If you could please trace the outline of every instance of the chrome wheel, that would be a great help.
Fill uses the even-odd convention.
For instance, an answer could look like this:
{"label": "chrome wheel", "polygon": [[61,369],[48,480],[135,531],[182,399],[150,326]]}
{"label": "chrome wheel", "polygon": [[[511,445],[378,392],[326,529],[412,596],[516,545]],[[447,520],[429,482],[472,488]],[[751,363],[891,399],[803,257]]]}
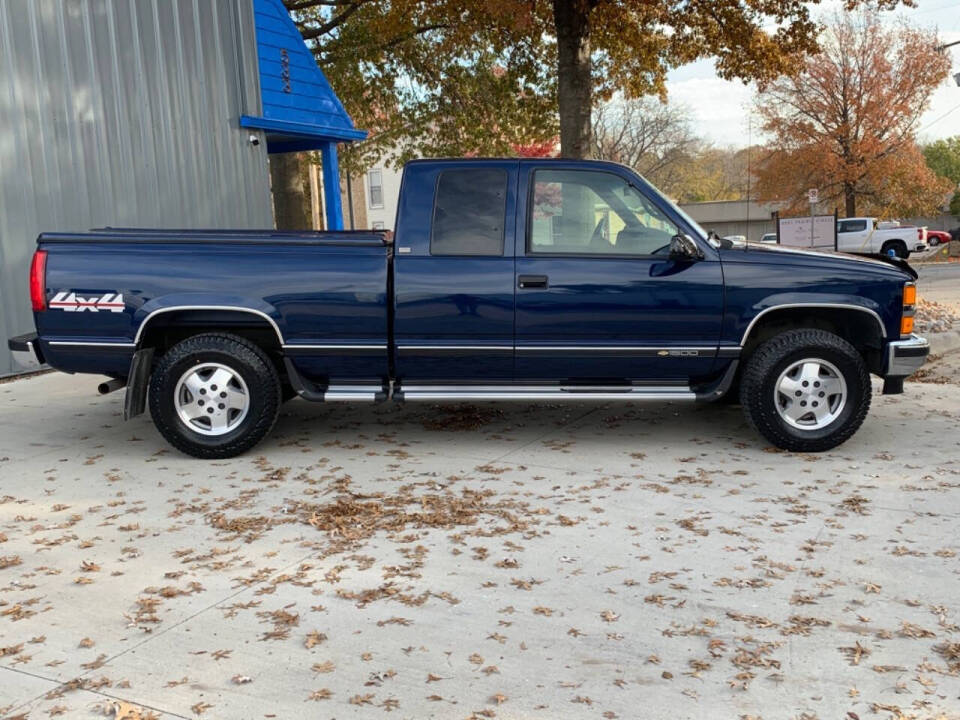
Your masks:
{"label": "chrome wheel", "polygon": [[848,396],[845,378],[834,365],[822,359],[810,358],[793,363],[781,373],[775,385],[774,400],[779,416],[788,424],[800,430],[819,430],[831,424],[843,410]]}
{"label": "chrome wheel", "polygon": [[210,436],[223,435],[233,430],[246,418],[249,408],[249,393],[243,378],[228,366],[217,363],[201,363],[186,371],[176,385],[174,398],[176,411],[181,422],[194,432]]}

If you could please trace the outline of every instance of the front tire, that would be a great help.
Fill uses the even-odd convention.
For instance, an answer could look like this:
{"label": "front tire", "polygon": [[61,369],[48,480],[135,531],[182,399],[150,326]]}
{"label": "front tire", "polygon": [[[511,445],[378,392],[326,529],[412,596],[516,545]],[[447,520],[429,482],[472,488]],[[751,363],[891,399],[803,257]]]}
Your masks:
{"label": "front tire", "polygon": [[271,430],[276,420],[281,400],[281,385],[274,365],[261,349],[245,339],[230,334],[204,334],[189,338],[177,344],[164,354],[152,374],[149,390],[150,412],[157,429],[177,449],[198,458],[215,459],[234,457],[253,447]]}
{"label": "front tire", "polygon": [[778,448],[798,452],[818,452],[832,449],[849,439],[863,423],[870,406],[872,390],[869,375],[862,357],[852,345],[833,333],[814,329],[786,331],[760,345],[748,359],[741,379],[740,400],[750,425]]}

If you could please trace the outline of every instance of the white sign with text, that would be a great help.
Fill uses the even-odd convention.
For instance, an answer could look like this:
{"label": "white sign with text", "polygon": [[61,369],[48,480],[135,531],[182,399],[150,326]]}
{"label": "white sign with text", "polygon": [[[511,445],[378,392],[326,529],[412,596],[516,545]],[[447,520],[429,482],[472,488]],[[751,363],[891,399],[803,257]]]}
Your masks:
{"label": "white sign with text", "polygon": [[834,215],[814,216],[812,231],[811,230],[811,217],[779,218],[779,243],[784,246],[803,248],[826,249],[833,250],[835,246],[836,221]]}

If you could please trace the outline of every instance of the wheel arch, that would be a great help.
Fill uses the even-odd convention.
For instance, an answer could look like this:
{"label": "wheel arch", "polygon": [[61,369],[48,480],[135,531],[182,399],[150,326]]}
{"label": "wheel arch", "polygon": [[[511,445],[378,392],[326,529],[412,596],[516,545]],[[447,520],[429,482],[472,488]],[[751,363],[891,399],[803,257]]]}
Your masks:
{"label": "wheel arch", "polygon": [[150,310],[143,318],[138,327],[134,340],[137,350],[152,346],[160,353],[186,337],[213,332],[227,332],[250,340],[265,350],[280,351],[284,344],[284,337],[275,319],[263,310],[242,306],[210,304],[185,304],[164,306]]}
{"label": "wheel arch", "polygon": [[815,328],[834,333],[851,343],[861,354],[871,372],[878,373],[882,371],[884,341],[887,336],[887,330],[880,315],[874,310],[865,306],[843,303],[795,303],[797,304],[775,305],[764,309],[753,318],[745,330],[740,343],[743,357],[748,357],[755,348],[765,341],[786,330],[804,328]]}

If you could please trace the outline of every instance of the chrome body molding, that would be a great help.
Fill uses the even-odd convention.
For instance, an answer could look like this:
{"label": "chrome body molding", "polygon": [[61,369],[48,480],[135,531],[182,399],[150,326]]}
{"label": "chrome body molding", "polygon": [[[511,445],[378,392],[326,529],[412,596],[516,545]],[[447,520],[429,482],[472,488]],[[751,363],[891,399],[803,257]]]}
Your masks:
{"label": "chrome body molding", "polygon": [[281,345],[283,350],[332,350],[355,351],[387,351],[387,344],[355,344],[333,343],[328,344],[308,343],[289,343]]}
{"label": "chrome body molding", "polygon": [[284,345],[284,338],[275,320],[263,311],[239,306],[201,305],[183,305],[157,308],[149,312],[141,322],[134,339],[134,344],[139,345],[144,329],[154,317],[169,312],[203,310],[227,311],[251,314],[258,316],[265,320],[271,325],[277,336],[280,345]]}
{"label": "chrome body molding", "polygon": [[788,303],[776,305],[766,308],[756,315],[750,322],[742,336],[740,343],[740,347],[742,348],[752,329],[762,316],[770,312],[778,310],[798,308],[817,308],[850,309],[868,313],[876,320],[883,338],[887,337],[886,329],[880,315],[875,311],[869,308],[863,306],[845,303]]}
{"label": "chrome body molding", "polygon": [[912,374],[924,364],[929,353],[929,343],[926,338],[913,334],[909,338],[888,342],[886,377],[906,377]]}
{"label": "chrome body molding", "polygon": [[449,345],[405,344],[397,344],[397,350],[402,351],[499,351],[513,351],[515,346],[509,345],[483,345],[453,344]]}
{"label": "chrome body molding", "polygon": [[47,345],[54,346],[69,346],[92,347],[121,348],[131,349],[136,347],[136,344],[132,342],[109,342],[95,341],[48,341]]}
{"label": "chrome body molding", "polygon": [[543,400],[566,400],[570,401],[587,400],[626,400],[659,401],[677,400],[692,401],[697,399],[695,392],[686,386],[556,386],[534,385],[413,385],[400,387],[393,395],[398,399],[408,401],[510,400],[528,401]]}

